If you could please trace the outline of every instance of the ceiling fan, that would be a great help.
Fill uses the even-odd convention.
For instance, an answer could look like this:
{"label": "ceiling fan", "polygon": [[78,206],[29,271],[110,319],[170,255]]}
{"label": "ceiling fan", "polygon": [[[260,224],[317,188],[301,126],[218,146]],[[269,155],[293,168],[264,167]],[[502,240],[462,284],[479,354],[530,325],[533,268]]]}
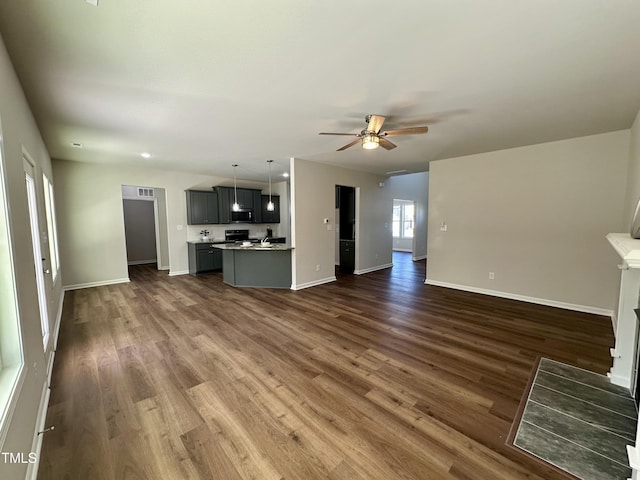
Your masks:
{"label": "ceiling fan", "polygon": [[385,138],[388,137],[416,134],[423,134],[428,132],[428,126],[413,127],[384,131],[380,131],[385,120],[385,116],[371,114],[366,116],[365,121],[368,126],[359,133],[329,133],[323,132],[318,134],[321,135],[355,136],[359,138],[336,150],[342,151],[362,141],[362,149],[374,149],[381,146],[387,150],[391,150],[397,146]]}

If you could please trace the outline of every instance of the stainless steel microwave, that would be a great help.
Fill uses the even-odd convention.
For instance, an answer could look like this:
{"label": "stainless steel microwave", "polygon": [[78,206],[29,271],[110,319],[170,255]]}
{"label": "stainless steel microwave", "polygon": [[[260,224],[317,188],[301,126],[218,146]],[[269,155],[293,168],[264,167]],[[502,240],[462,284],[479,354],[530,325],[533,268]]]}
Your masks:
{"label": "stainless steel microwave", "polygon": [[253,210],[249,209],[243,209],[231,212],[231,223],[253,223],[254,221],[253,214]]}

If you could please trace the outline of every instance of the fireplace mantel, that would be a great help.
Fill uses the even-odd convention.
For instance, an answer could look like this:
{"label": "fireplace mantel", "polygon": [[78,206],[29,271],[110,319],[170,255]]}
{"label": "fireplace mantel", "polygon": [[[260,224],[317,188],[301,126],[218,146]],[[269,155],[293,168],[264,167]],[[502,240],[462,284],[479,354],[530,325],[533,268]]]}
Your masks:
{"label": "fireplace mantel", "polygon": [[629,234],[623,233],[609,233],[606,237],[609,242],[620,256],[628,268],[640,268],[640,239],[633,239]]}
{"label": "fireplace mantel", "polygon": [[612,351],[613,361],[613,366],[609,374],[612,383],[628,388],[633,395],[635,385],[632,385],[636,357],[637,325],[638,321],[633,310],[639,307],[640,285],[640,240],[634,239],[628,234],[620,233],[609,233],[606,238],[621,258],[623,262],[618,266],[621,271],[621,281],[618,306],[614,321],[616,342],[615,347]]}

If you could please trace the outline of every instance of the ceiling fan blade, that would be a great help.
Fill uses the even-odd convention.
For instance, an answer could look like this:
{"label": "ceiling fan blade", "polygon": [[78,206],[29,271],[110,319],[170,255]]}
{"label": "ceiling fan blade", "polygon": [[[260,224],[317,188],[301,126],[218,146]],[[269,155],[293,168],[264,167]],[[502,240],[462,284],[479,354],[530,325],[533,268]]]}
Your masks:
{"label": "ceiling fan blade", "polygon": [[396,148],[396,145],[391,142],[383,137],[379,137],[379,145],[387,150],[392,150],[390,149]]}
{"label": "ceiling fan blade", "polygon": [[348,136],[358,136],[361,134],[355,133],[331,133],[321,132],[323,133],[319,133],[319,135],[331,135]]}
{"label": "ceiling fan blade", "polygon": [[356,144],[361,142],[361,141],[360,137],[352,142],[336,150],[337,151],[342,151]]}
{"label": "ceiling fan blade", "polygon": [[384,122],[385,118],[384,116],[378,115],[370,115],[369,118],[368,126],[367,127],[367,131],[375,132],[377,134],[380,130]]}
{"label": "ceiling fan blade", "polygon": [[428,132],[428,126],[423,126],[421,127],[412,127],[400,129],[390,130],[384,132],[380,134],[387,137],[394,136],[408,135],[415,134],[423,134]]}

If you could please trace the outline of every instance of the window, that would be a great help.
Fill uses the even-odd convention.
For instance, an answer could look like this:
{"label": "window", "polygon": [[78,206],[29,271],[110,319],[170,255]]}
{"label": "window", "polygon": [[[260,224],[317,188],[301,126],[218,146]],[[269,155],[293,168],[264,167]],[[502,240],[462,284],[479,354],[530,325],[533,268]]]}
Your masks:
{"label": "window", "polygon": [[398,200],[394,200],[392,219],[392,234],[394,238],[406,238],[408,239],[413,238],[414,234],[415,218],[415,205],[413,201]]}
{"label": "window", "polygon": [[58,274],[59,266],[59,255],[57,233],[56,227],[55,210],[53,187],[47,176],[43,173],[43,183],[45,203],[46,216],[48,239],[50,258],[50,265],[52,277],[52,281],[55,283]]}
{"label": "window", "polygon": [[0,129],[0,449],[2,448],[8,427],[24,376],[22,344],[20,330],[12,248],[8,218],[8,207],[5,189],[6,182],[4,172],[3,147],[3,138]]}

